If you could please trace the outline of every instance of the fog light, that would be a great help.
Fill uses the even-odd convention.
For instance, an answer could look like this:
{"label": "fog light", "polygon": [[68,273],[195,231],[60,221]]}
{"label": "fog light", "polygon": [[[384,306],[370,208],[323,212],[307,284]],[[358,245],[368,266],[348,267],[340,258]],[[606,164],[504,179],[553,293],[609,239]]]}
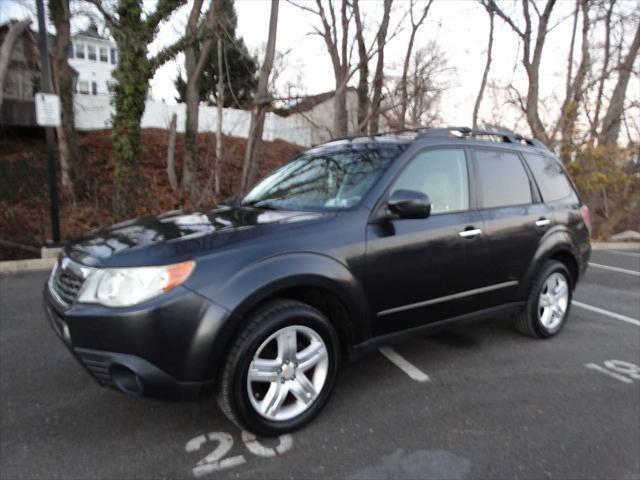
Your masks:
{"label": "fog light", "polygon": [[118,389],[126,393],[137,395],[143,394],[143,387],[140,378],[134,371],[127,367],[117,364],[111,365],[110,372],[111,376],[114,383]]}

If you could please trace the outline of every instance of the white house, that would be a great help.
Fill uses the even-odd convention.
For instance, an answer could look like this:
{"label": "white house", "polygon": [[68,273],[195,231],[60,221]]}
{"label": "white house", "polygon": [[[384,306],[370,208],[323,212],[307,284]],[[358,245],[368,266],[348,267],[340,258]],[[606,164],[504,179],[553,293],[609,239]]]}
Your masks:
{"label": "white house", "polygon": [[98,95],[109,95],[109,85],[114,81],[112,74],[118,60],[117,49],[115,43],[99,34],[95,24],[91,24],[89,28],[72,36],[72,40],[69,52],[69,63],[78,73],[76,88],[77,94]]}

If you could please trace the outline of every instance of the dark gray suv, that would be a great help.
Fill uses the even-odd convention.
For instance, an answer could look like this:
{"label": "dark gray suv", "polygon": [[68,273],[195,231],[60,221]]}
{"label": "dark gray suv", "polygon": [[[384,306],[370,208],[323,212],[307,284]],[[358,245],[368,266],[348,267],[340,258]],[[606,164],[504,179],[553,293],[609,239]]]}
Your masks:
{"label": "dark gray suv", "polygon": [[226,415],[243,428],[266,436],[302,427],[322,409],[332,390],[340,360],[352,358],[388,342],[438,328],[451,322],[511,313],[518,330],[541,339],[558,334],[568,317],[573,289],[586,267],[590,253],[589,213],[557,158],[538,141],[513,134],[446,128],[332,141],[303,153],[262,180],[243,200],[209,211],[174,211],[155,217],[132,220],[91,233],[67,245],[44,290],[45,307],[54,329],[76,358],[99,383],[128,393],[190,397],[213,391]]}

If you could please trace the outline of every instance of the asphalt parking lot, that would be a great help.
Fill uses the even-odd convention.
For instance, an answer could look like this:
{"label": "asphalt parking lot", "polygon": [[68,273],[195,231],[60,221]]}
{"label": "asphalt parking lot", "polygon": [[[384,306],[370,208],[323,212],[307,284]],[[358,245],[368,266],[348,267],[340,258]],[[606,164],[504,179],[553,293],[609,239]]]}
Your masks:
{"label": "asphalt parking lot", "polygon": [[41,287],[48,272],[0,275],[0,478],[344,478],[588,478],[625,479],[640,477],[640,252],[597,251],[593,255],[589,271],[575,292],[573,309],[563,333],[548,341],[533,340],[517,334],[504,318],[452,328],[429,337],[416,338],[343,367],[331,401],[317,419],[305,429],[279,439],[254,439],[227,421],[211,399],[194,402],[176,402],[127,396],[98,386],[73,359],[45,321],[40,302]]}

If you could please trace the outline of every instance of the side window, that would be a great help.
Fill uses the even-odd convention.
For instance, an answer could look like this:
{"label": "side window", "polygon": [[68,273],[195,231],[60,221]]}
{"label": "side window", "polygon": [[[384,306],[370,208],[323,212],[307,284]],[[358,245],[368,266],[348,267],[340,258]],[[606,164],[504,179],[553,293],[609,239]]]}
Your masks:
{"label": "side window", "polygon": [[525,159],[532,172],[541,193],[544,202],[552,202],[564,199],[572,202],[577,200],[575,192],[558,161],[550,157],[533,154],[525,154]]}
{"label": "side window", "polygon": [[482,207],[489,208],[528,204],[532,203],[531,185],[524,167],[518,155],[513,153],[491,150],[479,149],[475,151],[477,173]]}
{"label": "side window", "polygon": [[463,149],[443,149],[439,150],[429,150],[418,154],[402,172],[396,180],[391,192],[398,190],[412,190],[424,193],[430,197],[432,206],[431,210],[432,214],[469,210],[469,194],[467,169],[465,153]]}

